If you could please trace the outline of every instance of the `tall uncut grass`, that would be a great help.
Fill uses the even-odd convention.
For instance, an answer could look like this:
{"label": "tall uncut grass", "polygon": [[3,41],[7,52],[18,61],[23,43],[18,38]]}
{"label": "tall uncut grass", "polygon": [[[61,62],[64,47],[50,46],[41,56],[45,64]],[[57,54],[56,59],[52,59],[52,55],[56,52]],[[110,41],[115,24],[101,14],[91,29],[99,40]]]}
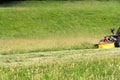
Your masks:
{"label": "tall uncut grass", "polygon": [[1,43],[0,47],[1,51],[0,49],[0,54],[5,54],[3,55],[12,54],[17,54],[22,53],[20,54],[35,52],[39,52],[43,51],[41,52],[50,51],[56,51],[65,50],[76,49],[74,50],[83,49],[87,49],[94,48],[93,42],[95,42],[95,40],[92,40],[94,41],[90,43],[90,42],[88,41],[93,39],[89,39],[87,42],[87,39],[85,43],[84,39],[80,38],[74,38],[76,39],[72,38],[66,38],[68,39],[64,38],[66,39],[60,39],[62,40],[56,39],[48,39],[40,40],[32,39],[34,40],[19,39],[15,40],[17,39],[13,40],[0,40],[0,45]]}

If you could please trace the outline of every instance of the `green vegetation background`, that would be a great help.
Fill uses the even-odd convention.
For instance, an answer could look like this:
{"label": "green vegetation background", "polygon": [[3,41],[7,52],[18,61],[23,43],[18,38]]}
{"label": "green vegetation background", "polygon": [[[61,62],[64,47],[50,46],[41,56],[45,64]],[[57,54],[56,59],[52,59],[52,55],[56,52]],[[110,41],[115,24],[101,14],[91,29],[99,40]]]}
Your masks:
{"label": "green vegetation background", "polygon": [[[94,47],[93,46],[94,40],[99,40],[99,37],[103,37],[105,35],[110,35],[109,28],[113,27],[117,29],[120,25],[120,6],[118,1],[24,1],[20,2],[14,2],[6,4],[1,4],[0,7],[0,74],[0,80],[60,80],[58,79],[67,80],[120,80],[120,52],[119,48],[113,49],[90,49]],[[86,41],[88,43],[82,43]]]}
{"label": "green vegetation background", "polygon": [[72,1],[74,2],[68,1],[39,1],[23,1],[21,2],[17,1],[19,2],[15,2],[8,4],[1,4],[0,9],[0,38],[3,39],[25,38],[30,39],[43,39],[48,38],[75,37],[91,37],[95,38],[96,37],[100,37],[107,34],[110,34],[109,29],[110,28],[112,27],[117,28],[120,26],[120,15],[119,17],[120,12],[120,8],[119,4],[120,4],[118,1],[86,1]]}

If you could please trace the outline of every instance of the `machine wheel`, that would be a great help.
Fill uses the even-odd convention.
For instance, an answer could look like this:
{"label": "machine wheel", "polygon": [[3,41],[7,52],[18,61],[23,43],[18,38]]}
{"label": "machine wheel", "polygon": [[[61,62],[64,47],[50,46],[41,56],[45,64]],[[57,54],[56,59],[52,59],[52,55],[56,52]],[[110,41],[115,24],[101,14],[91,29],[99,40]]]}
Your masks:
{"label": "machine wheel", "polygon": [[115,42],[115,47],[120,47],[120,39],[116,39],[118,40]]}
{"label": "machine wheel", "polygon": [[98,48],[98,44],[94,44],[94,48]]}

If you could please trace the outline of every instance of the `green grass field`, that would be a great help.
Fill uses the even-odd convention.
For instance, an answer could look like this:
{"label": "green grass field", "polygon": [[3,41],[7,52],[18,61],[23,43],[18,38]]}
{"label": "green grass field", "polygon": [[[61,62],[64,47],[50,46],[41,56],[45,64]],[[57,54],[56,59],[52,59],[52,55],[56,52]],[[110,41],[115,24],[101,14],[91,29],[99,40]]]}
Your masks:
{"label": "green grass field", "polygon": [[1,46],[0,44],[1,49],[0,53],[4,54],[15,53],[29,52],[34,51],[34,52],[43,51],[59,50],[89,48],[93,48],[93,44],[97,43],[103,36],[111,34],[109,30],[111,27],[118,28],[120,24],[120,15],[119,17],[120,11],[119,2],[117,1],[72,1],[74,2],[68,1],[39,1],[25,1],[21,2],[16,2],[9,4],[4,4],[0,5],[0,40]]}
{"label": "green grass field", "polygon": [[109,34],[109,28],[113,27],[117,28],[120,26],[120,22],[119,20],[120,18],[119,13],[120,15],[120,10],[119,3],[116,1],[101,2],[99,1],[89,1],[69,2],[71,1],[65,2],[67,1],[59,2],[44,2],[46,1],[40,2],[34,2],[27,1],[23,2],[18,2],[11,4],[5,5],[1,5],[0,10],[0,34],[0,38],[3,39],[12,39],[17,38],[28,39],[36,39],[55,38],[59,38],[74,37],[72,38],[79,37],[90,37],[94,38],[96,37],[100,37],[106,34]]}
{"label": "green grass field", "polygon": [[0,65],[1,63],[0,70],[0,80],[119,80],[120,78],[120,49],[88,49],[86,50],[73,50],[59,51],[45,52],[29,53],[23,54],[5,55],[0,55]]}
{"label": "green grass field", "polygon": [[0,80],[119,80],[120,78],[120,50],[119,48],[109,49],[94,49],[94,44],[96,44],[103,36],[111,34],[108,30],[112,27],[117,28],[120,26],[120,5],[119,1],[24,1],[20,2],[16,2],[8,4],[1,4],[0,7]]}

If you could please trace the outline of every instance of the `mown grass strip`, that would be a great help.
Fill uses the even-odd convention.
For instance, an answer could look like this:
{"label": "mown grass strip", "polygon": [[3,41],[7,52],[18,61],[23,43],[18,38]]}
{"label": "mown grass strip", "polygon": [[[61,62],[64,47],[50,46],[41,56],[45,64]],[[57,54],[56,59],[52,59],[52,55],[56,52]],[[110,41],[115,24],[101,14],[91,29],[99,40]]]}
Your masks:
{"label": "mown grass strip", "polygon": [[[15,64],[14,62],[6,63],[6,67],[5,65],[0,67],[0,70],[2,74],[0,77],[3,80],[3,79],[10,80],[12,75],[12,80],[19,79],[17,80],[24,79],[22,80],[31,79],[50,79],[51,80],[56,79],[54,80],[63,79],[83,79],[88,80],[92,79],[101,80],[101,79],[106,80],[110,80],[119,79],[120,64],[119,62],[120,58],[119,49],[114,49],[108,50],[110,49],[100,50],[94,50],[90,49],[92,50],[82,50],[74,51],[76,50],[71,51],[49,52],[40,53],[26,54],[19,54],[19,57],[23,57],[26,55],[26,60],[23,60],[23,62],[18,62]],[[39,56],[34,56],[32,55],[40,55],[38,54],[49,55],[51,56],[43,56],[45,57]],[[18,55],[18,54],[15,54],[17,55],[11,55],[15,57]],[[29,57],[31,56],[33,56],[33,57]],[[32,61],[33,63],[30,62]],[[5,57],[4,55],[3,57]],[[36,61],[33,61],[34,60]]]}

